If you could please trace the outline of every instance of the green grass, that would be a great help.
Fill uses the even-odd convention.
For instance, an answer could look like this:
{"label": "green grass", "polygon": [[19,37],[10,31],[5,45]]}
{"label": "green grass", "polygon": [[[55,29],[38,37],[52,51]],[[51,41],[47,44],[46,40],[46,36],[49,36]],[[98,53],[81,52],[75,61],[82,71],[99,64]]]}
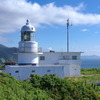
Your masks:
{"label": "green grass", "polygon": [[77,77],[70,77],[67,79],[77,81],[82,81],[88,83],[98,83],[99,82],[100,84],[100,69],[92,68],[90,69],[81,69],[81,76]]}
{"label": "green grass", "polygon": [[81,74],[85,76],[79,77],[78,76],[78,80],[81,80],[87,82],[93,83],[100,82],[100,69],[94,68],[90,68],[92,69],[81,69]]}
{"label": "green grass", "polygon": [[100,69],[95,68],[91,68],[89,69],[81,69],[81,74],[83,75],[87,75],[96,74],[100,74]]}
{"label": "green grass", "polygon": [[69,80],[82,81],[88,83],[100,83],[100,75],[90,75],[92,76],[85,75],[87,76],[75,77],[70,77]]}

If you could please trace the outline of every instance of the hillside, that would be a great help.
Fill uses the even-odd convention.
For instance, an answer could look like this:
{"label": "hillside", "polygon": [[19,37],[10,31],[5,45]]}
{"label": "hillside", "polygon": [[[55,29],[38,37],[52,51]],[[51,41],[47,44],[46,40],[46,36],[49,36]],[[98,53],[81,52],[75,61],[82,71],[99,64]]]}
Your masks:
{"label": "hillside", "polygon": [[81,69],[81,76],[77,77],[79,76],[73,77],[68,77],[69,80],[72,80],[75,81],[73,80],[78,81],[82,81],[86,83],[100,83],[100,69],[94,68],[90,68],[88,69]]}
{"label": "hillside", "polygon": [[14,47],[7,47],[3,45],[0,44],[0,62],[1,64],[5,62],[6,61],[10,60],[17,61],[17,55],[13,53],[16,53],[18,50],[18,48]]}

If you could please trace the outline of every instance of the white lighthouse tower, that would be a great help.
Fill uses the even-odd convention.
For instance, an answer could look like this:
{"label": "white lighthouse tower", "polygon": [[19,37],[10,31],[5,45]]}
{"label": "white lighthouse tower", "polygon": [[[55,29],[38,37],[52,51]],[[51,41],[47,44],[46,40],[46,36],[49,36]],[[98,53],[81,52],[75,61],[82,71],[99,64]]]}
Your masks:
{"label": "white lighthouse tower", "polygon": [[35,27],[33,27],[30,23],[28,19],[26,22],[26,26],[25,24],[21,29],[21,41],[19,43],[19,47],[18,60],[18,64],[21,65],[38,65],[38,42],[35,41]]}
{"label": "white lighthouse tower", "polygon": [[19,43],[18,61],[18,64],[14,65],[5,65],[5,70],[3,72],[7,73],[13,76],[17,79],[24,80],[29,79],[31,74],[37,74],[41,76],[45,75],[46,74],[55,74],[60,77],[62,78],[72,76],[76,76],[80,75],[81,64],[81,60],[80,58],[81,52],[69,52],[69,49],[68,52],[45,52],[39,51],[38,53],[38,42],[35,41],[35,29],[30,23],[28,19],[25,25],[21,28],[21,41]]}

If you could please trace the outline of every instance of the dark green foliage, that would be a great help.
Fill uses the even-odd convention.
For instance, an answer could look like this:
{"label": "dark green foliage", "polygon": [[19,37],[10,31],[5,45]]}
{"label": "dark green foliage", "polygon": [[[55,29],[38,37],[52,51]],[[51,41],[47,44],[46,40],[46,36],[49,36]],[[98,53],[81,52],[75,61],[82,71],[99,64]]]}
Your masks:
{"label": "dark green foliage", "polygon": [[[69,80],[68,78],[64,79],[60,78],[53,74],[49,75],[45,74],[47,75],[45,75],[41,77],[40,77],[37,75],[31,75],[31,79],[30,82],[32,82],[33,86],[34,86],[41,89],[46,91],[48,93],[48,97],[49,96],[54,100],[100,100],[97,98],[99,98],[98,94],[100,95],[98,91],[100,91],[100,89],[96,86],[89,84],[84,83],[81,81],[77,81]],[[36,81],[36,83],[39,85],[34,84],[35,82]],[[37,79],[38,79],[37,82],[36,79]]]}
{"label": "dark green foliage", "polygon": [[31,74],[30,77],[31,77],[30,82],[32,83],[33,87],[38,88],[42,87],[41,86],[41,76],[40,76],[36,74]]}
{"label": "dark green foliage", "polygon": [[13,77],[7,74],[1,73],[0,74],[0,100],[53,100],[51,99],[50,98],[45,91],[42,90],[38,88],[38,89],[33,87],[30,82],[26,81],[22,81],[14,79]]}
{"label": "dark green foliage", "polygon": [[17,80],[8,74],[2,73],[0,73],[0,100],[100,100],[100,90],[99,86],[96,86],[92,84],[88,84],[81,82],[83,81],[78,81],[72,80],[68,78],[63,79],[53,74],[49,75],[40,76],[36,74],[31,75],[31,77],[30,81],[23,81]]}
{"label": "dark green foliage", "polygon": [[4,65],[0,65],[0,70],[4,70],[5,68],[5,66]]}

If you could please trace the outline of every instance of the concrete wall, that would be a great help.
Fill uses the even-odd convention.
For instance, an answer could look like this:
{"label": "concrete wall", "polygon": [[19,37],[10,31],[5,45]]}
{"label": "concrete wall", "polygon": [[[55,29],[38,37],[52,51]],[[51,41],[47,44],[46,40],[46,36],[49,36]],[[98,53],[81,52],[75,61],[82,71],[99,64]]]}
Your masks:
{"label": "concrete wall", "polygon": [[64,68],[64,77],[69,77],[70,75],[70,66],[69,65],[65,65]]}
{"label": "concrete wall", "polygon": [[[14,65],[5,66],[6,68],[5,72],[10,74],[16,78],[22,80],[24,80],[30,78],[30,74],[37,74],[41,76],[45,75],[46,74],[55,74],[60,77],[62,78],[71,76],[75,76],[80,75],[80,66],[81,62],[80,58],[80,54],[79,52],[75,53],[77,52],[68,52],[70,53],[64,52],[66,53],[62,52],[46,52],[44,53],[39,55],[32,53],[27,53],[25,54],[21,53],[17,56],[19,56],[18,62],[21,63],[35,63],[35,58],[37,63],[38,55],[40,59],[40,56],[45,56],[45,60],[40,60],[39,58],[39,65],[35,66],[29,65],[16,65],[12,66]],[[76,61],[75,58],[73,61],[72,56],[77,56],[77,57]],[[67,56],[69,58],[67,58],[63,56]],[[18,71],[17,73],[15,72]]]}
{"label": "concrete wall", "polygon": [[70,76],[76,76],[80,75],[80,69],[81,69],[79,64],[71,64],[70,67]]}
{"label": "concrete wall", "polygon": [[[40,54],[39,57],[40,59],[40,55],[41,56],[45,56],[45,60],[41,60],[39,59],[39,64],[42,65],[51,65],[49,64],[53,65],[51,64],[55,65],[60,64],[61,65],[65,63],[66,64],[70,62],[71,63],[76,63],[74,64],[79,63],[80,63],[80,52],[68,52],[70,53],[64,52],[45,52],[41,55]],[[77,56],[77,60],[72,60],[72,56]],[[69,57],[65,59],[64,57],[68,56],[66,57]]]}
{"label": "concrete wall", "polygon": [[49,53],[44,53],[41,55],[38,56],[40,57],[41,56],[45,56],[45,60],[40,60],[39,58],[39,65],[55,65],[59,63],[59,59],[61,59],[61,54],[53,53],[47,52]]}
{"label": "concrete wall", "polygon": [[[9,66],[11,65],[7,66],[6,67],[5,73],[11,74],[13,76],[17,79],[22,80],[29,79],[30,78],[30,74],[37,74],[41,76],[46,75],[44,74],[49,74],[47,75],[51,74],[55,74],[60,77],[63,78],[64,78],[64,66],[42,66],[38,67],[30,66]],[[16,71],[19,71],[17,74]]]}

